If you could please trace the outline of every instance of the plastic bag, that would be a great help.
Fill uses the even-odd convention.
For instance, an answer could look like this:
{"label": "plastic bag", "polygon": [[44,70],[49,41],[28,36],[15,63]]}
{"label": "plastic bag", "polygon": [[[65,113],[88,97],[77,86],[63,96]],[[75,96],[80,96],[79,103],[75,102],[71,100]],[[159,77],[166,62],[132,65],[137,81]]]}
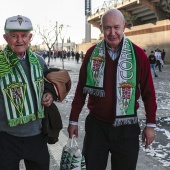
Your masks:
{"label": "plastic bag", "polygon": [[63,148],[60,162],[60,170],[86,170],[86,168],[85,159],[83,155],[82,157],[81,151],[77,144],[75,137],[74,135],[71,140],[69,137],[67,143]]}

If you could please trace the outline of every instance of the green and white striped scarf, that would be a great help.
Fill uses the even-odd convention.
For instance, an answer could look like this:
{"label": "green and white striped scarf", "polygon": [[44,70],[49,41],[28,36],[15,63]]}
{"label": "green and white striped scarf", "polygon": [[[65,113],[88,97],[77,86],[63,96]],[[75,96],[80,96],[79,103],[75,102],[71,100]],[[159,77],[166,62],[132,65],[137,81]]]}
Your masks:
{"label": "green and white striped scarf", "polygon": [[[124,35],[122,48],[118,62],[117,70],[116,91],[117,95],[116,114],[116,118],[114,124],[114,126],[118,126],[128,124],[134,124],[138,122],[137,116],[135,110],[136,85],[137,68],[136,67],[136,58],[134,50],[134,48],[131,41],[127,38]],[[87,73],[86,84],[83,90],[84,92],[85,93],[96,96],[103,97],[105,96],[104,82],[105,64],[106,55],[105,48],[105,44],[104,39],[97,44],[92,53],[87,67]]]}
{"label": "green and white striped scarf", "polygon": [[[27,78],[22,66],[21,65],[18,58],[14,52],[8,47],[10,46],[6,46],[6,47],[0,54],[0,92],[3,95],[6,112],[9,126],[11,127],[16,126],[19,124],[24,124],[30,121],[32,121],[36,120],[36,117],[41,118],[45,117],[44,116],[44,109],[41,103],[41,99],[43,94],[44,87],[43,72],[42,68],[36,56],[28,49],[27,52],[30,64],[31,78],[36,97],[37,104],[34,104],[32,98],[30,91],[30,89]],[[38,112],[37,117],[34,111],[34,105],[38,105]]]}

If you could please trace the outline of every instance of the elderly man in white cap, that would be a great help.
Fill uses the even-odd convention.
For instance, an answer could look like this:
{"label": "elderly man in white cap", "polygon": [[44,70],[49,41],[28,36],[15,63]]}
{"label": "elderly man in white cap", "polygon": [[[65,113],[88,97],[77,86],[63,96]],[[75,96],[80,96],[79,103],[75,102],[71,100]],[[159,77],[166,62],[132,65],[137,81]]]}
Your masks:
{"label": "elderly man in white cap", "polygon": [[48,69],[42,57],[35,55],[29,48],[29,44],[32,37],[31,31],[33,30],[32,24],[29,18],[20,15],[7,18],[4,27],[5,33],[3,37],[7,41],[7,45],[1,53],[0,51],[0,169],[5,170],[15,170],[19,169],[19,163],[21,159],[24,159],[25,165],[27,170],[49,170],[49,154],[47,146],[47,137],[42,134],[42,119],[44,116],[44,106],[50,106],[53,101],[53,97],[52,94],[48,93],[43,94],[44,88],[44,72]]}

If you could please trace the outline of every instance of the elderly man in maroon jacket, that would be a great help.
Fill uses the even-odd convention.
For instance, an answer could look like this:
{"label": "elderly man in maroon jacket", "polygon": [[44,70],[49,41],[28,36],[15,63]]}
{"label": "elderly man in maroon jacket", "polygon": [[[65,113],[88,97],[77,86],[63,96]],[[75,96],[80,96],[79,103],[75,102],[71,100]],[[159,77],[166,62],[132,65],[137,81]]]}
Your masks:
{"label": "elderly man in maroon jacket", "polygon": [[147,148],[153,141],[155,137],[154,127],[156,126],[156,111],[157,107],[156,102],[155,91],[151,74],[149,61],[143,49],[134,44],[125,36],[124,31],[126,24],[125,20],[121,12],[115,9],[110,9],[103,14],[101,21],[101,28],[105,38],[97,44],[91,47],[87,52],[80,70],[79,80],[72,106],[69,122],[68,132],[70,138],[74,135],[78,136],[78,121],[79,115],[85,103],[86,97],[88,93],[88,100],[87,104],[89,111],[85,124],[85,134],[83,150],[83,155],[85,156],[86,164],[88,170],[105,170],[107,165],[108,156],[111,152],[111,158],[112,170],[135,170],[138,157],[139,147],[139,140],[140,128],[138,123],[137,110],[139,106],[138,100],[141,95],[144,104],[146,113],[146,126],[142,133],[142,140],[146,143],[145,147]]}

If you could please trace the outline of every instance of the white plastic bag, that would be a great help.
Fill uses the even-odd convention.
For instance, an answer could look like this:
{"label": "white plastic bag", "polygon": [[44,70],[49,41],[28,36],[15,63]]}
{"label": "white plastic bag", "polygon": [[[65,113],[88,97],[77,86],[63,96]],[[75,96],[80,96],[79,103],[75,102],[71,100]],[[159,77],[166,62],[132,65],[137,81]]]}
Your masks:
{"label": "white plastic bag", "polygon": [[83,155],[82,157],[81,151],[77,144],[75,137],[74,135],[71,140],[69,137],[67,143],[63,148],[60,162],[60,170],[86,170],[85,159]]}

